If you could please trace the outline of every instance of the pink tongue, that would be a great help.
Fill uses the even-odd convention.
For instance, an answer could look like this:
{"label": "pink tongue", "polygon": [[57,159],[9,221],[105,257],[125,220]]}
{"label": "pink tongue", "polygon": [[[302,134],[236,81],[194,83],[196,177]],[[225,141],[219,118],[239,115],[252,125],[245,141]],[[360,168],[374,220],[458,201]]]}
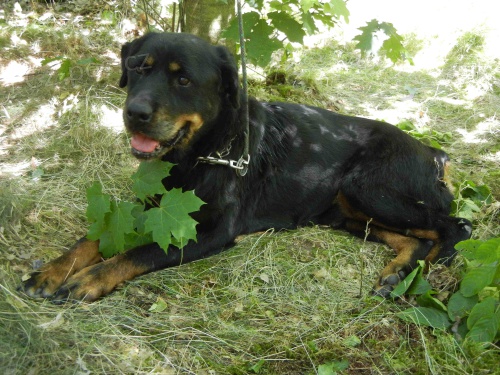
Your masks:
{"label": "pink tongue", "polygon": [[157,141],[148,137],[142,134],[134,134],[131,140],[131,146],[135,149],[141,152],[149,153],[153,152],[160,143]]}

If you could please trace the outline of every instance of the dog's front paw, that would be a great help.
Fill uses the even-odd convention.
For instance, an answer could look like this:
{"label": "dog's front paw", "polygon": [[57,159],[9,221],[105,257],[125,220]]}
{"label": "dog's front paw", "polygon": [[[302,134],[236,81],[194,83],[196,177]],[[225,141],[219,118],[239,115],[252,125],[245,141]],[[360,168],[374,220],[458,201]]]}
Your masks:
{"label": "dog's front paw", "polygon": [[389,298],[391,293],[398,284],[407,276],[407,272],[402,269],[398,270],[396,269],[388,271],[386,268],[383,272],[379,278],[373,289],[373,294],[385,298]]}
{"label": "dog's front paw", "polygon": [[18,287],[18,290],[23,292],[30,297],[35,298],[47,298],[52,296],[60,286],[64,283],[66,276],[54,263],[50,263],[38,271],[33,272],[28,280]]}
{"label": "dog's front paw", "polygon": [[50,262],[31,274],[29,279],[19,286],[18,290],[23,292],[30,297],[35,298],[49,298],[55,295],[58,290],[65,284],[67,279],[72,275],[90,265],[100,262],[101,258],[98,248],[98,242],[82,239],[75,244],[71,249],[60,257]]}
{"label": "dog's front paw", "polygon": [[51,301],[56,304],[61,304],[70,301],[82,301],[91,302],[110,293],[117,285],[123,281],[123,277],[118,277],[109,265],[112,262],[108,261],[85,268],[72,276],[59,288],[55,292],[51,297]]}

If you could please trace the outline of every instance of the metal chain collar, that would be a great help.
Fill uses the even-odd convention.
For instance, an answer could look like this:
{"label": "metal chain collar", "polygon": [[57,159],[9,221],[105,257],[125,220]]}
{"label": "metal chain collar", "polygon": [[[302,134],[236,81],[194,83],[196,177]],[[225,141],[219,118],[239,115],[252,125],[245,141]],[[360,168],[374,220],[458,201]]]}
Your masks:
{"label": "metal chain collar", "polygon": [[210,155],[206,157],[199,157],[196,159],[200,162],[215,165],[220,165],[227,166],[236,170],[237,175],[241,177],[245,176],[248,170],[250,161],[249,146],[249,120],[248,97],[248,93],[246,67],[245,40],[244,38],[242,17],[241,0],[237,0],[237,11],[239,28],[240,46],[240,53],[242,69],[243,94],[242,101],[243,121],[246,128],[245,133],[245,144],[243,153],[238,161],[225,159],[223,158],[229,154],[231,148],[231,144],[234,139],[234,137],[229,143],[228,147],[224,150],[216,153],[218,157],[214,157]]}

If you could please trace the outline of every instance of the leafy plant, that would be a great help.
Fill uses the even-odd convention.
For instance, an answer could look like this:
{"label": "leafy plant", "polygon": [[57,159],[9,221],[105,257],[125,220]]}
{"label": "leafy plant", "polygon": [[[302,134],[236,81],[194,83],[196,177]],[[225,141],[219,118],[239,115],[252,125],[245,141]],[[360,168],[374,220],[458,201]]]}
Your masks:
{"label": "leafy plant", "polygon": [[451,142],[453,138],[452,132],[441,132],[430,129],[426,127],[421,128],[417,128],[411,121],[406,120],[397,124],[396,126],[413,137],[430,146],[440,149],[442,148],[442,144],[446,144]]}
{"label": "leafy plant", "polygon": [[458,188],[456,198],[452,203],[452,212],[455,216],[462,217],[469,219],[473,219],[474,214],[480,212],[483,205],[490,204],[492,203],[492,195],[490,189],[487,185],[477,185],[473,182],[469,180],[465,180]]}
{"label": "leafy plant", "polygon": [[[258,0],[249,3],[251,10],[242,16],[246,47],[247,59],[258,66],[264,67],[268,65],[274,52],[281,49],[285,50],[284,59],[293,51],[293,43],[303,44],[304,36],[315,34],[318,30],[319,24],[332,28],[342,17],[348,23],[350,14],[345,0],[332,0],[328,1],[316,0],[306,0],[270,1]],[[376,33],[380,31],[385,34],[386,38],[382,45],[381,52],[394,62],[406,59],[413,63],[402,43],[403,39],[397,32],[392,24],[373,20],[361,29],[362,33],[353,39],[358,40],[357,47],[364,54],[371,50]],[[239,42],[238,20],[235,18],[221,36]]]}
{"label": "leafy plant", "polygon": [[173,164],[161,161],[150,161],[141,163],[137,171],[131,177],[133,182],[132,190],[138,198],[136,202],[118,201],[103,193],[101,183],[95,182],[87,191],[87,198],[88,204],[86,212],[87,218],[91,224],[86,237],[91,240],[99,240],[99,250],[106,258],[130,248],[149,243],[155,242],[166,251],[171,244],[180,248],[186,245],[189,240],[196,240],[196,222],[189,214],[198,210],[205,203],[195,195],[193,191],[182,191],[182,189],[174,189],[167,191],[162,183],[163,179],[169,176]]}
{"label": "leafy plant", "polygon": [[[289,52],[293,50],[292,43],[298,43],[303,44],[303,39],[307,34],[311,35],[318,31],[317,23],[320,23],[328,27],[333,27],[338,20],[342,17],[348,22],[349,13],[344,0],[333,0],[327,1],[315,0],[299,1],[301,0],[271,1],[258,0],[248,3],[252,11],[244,13],[242,17],[246,46],[247,58],[254,64],[264,67],[270,63],[272,54],[279,49],[284,49]],[[239,42],[238,18],[234,18],[228,28],[220,36]]]}
{"label": "leafy plant", "polygon": [[77,66],[83,66],[100,62],[96,58],[92,57],[87,58],[78,60],[76,62],[66,57],[62,56],[59,56],[51,58],[46,58],[40,63],[44,66],[55,61],[60,61],[60,66],[57,70],[59,81],[61,81],[71,76],[71,69]]}
{"label": "leafy plant", "polygon": [[403,320],[438,329],[450,330],[460,342],[466,339],[477,342],[492,342],[500,338],[500,236],[486,241],[472,240],[463,241],[456,245],[456,248],[466,261],[466,268],[459,289],[449,297],[446,305],[434,296],[437,292],[433,290],[429,283],[422,276],[424,266],[423,262],[391,293],[394,298],[403,294],[418,295],[416,299],[418,305],[397,314]]}
{"label": "leafy plant", "polygon": [[385,34],[383,36],[384,40],[381,45],[379,51],[383,56],[389,58],[394,63],[395,63],[401,60],[407,60],[413,66],[413,61],[403,44],[403,38],[398,33],[392,23],[383,22],[373,19],[365,26],[358,29],[362,31],[362,33],[354,38],[357,42],[356,49],[360,49],[363,55],[364,55],[370,52],[375,54],[374,42],[380,38],[381,34]]}

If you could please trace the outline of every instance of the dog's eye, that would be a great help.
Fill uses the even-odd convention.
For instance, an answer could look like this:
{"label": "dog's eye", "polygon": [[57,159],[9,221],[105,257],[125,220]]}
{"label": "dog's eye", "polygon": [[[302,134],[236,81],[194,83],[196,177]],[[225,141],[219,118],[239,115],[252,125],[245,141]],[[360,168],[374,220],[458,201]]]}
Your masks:
{"label": "dog's eye", "polygon": [[183,76],[182,76],[178,78],[178,82],[180,84],[178,85],[185,86],[189,85],[190,81],[189,79]]}

